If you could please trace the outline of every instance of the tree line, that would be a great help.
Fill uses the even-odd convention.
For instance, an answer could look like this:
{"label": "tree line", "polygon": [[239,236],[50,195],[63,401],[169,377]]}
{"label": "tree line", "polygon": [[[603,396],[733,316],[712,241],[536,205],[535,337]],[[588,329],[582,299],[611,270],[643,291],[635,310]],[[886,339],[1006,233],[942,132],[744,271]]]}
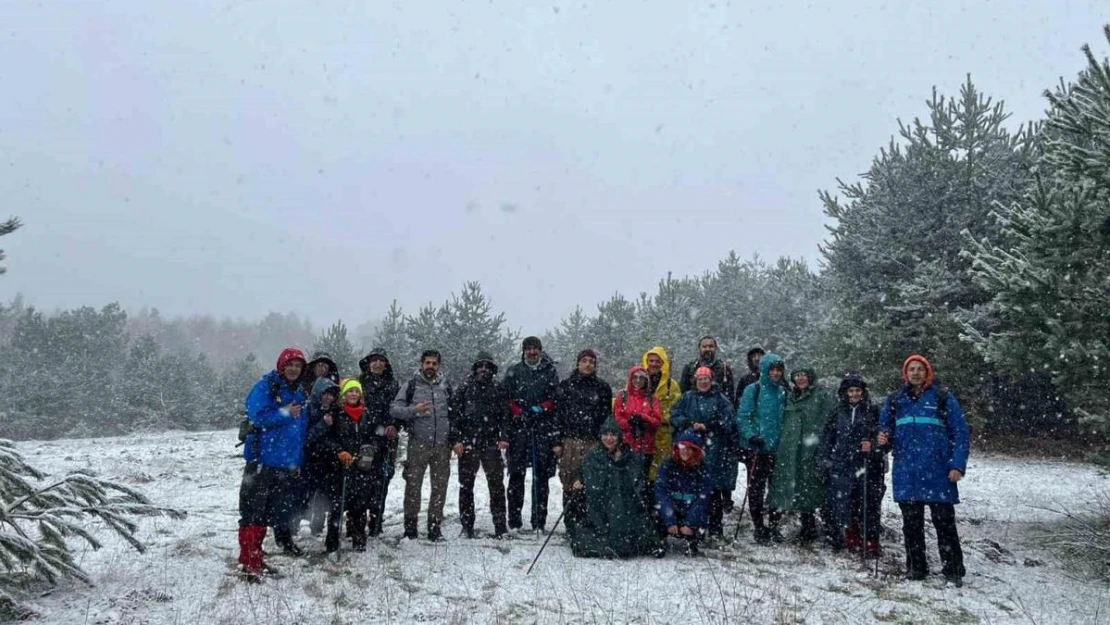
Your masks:
{"label": "tree line", "polygon": [[[600,375],[620,386],[630,365],[655,344],[668,348],[675,368],[694,358],[698,337],[713,334],[735,367],[744,368],[743,355],[755,345],[780,353],[791,366],[810,365],[829,376],[856,370],[884,390],[897,385],[898,365],[907,353],[924,353],[937,365],[945,384],[960,392],[978,433],[1009,431],[1035,436],[1105,438],[1110,428],[1110,172],[1110,65],[1085,46],[1086,66],[1075,78],[1045,92],[1046,118],[1014,129],[1004,103],[985,95],[969,78],[954,97],[932,91],[923,116],[903,124],[858,180],[838,180],[836,189],[818,194],[829,223],[818,269],[791,257],[769,261],[732,252],[703,275],[661,278],[654,293],[615,294],[591,310],[577,308],[543,336],[549,353],[567,373],[578,350],[589,345],[601,354]],[[350,333],[342,320],[318,332],[296,315],[272,313],[259,322],[191,318],[167,319],[150,310],[129,316],[117,305],[44,314],[18,300],[0,309],[0,436],[20,438],[106,434],[145,428],[231,427],[247,389],[282,346],[302,345],[329,352],[347,374],[356,374],[358,355],[380,345],[400,367],[413,363],[422,348],[434,345],[444,353],[444,371],[461,379],[479,348],[507,363],[517,359],[520,334],[473,282],[444,301],[406,312],[395,301],[382,320],[363,322]]]}

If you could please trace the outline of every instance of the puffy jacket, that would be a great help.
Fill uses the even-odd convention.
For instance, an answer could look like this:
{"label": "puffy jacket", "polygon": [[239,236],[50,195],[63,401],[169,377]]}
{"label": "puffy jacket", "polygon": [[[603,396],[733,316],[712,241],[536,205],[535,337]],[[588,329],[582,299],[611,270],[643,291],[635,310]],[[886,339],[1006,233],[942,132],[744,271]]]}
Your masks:
{"label": "puffy jacket", "polygon": [[680,436],[688,431],[696,433],[693,429],[694,423],[703,423],[706,427],[706,431],[700,434],[704,439],[705,464],[715,490],[731,490],[734,486],[738,473],[736,429],[733,409],[726,396],[714,388],[705,394],[696,390],[685,393],[672,412],[672,424],[673,432]]}
{"label": "puffy jacket", "polygon": [[248,438],[247,445],[256,445],[257,455],[255,459],[263,466],[289,470],[300,469],[303,465],[305,444],[308,425],[308,415],[303,412],[299,418],[293,417],[289,407],[293,405],[304,405],[306,398],[298,383],[289,384],[278,371],[274,370],[264,375],[252,388],[245,401],[245,407],[249,421],[256,430],[253,439]]}
{"label": "puffy jacket", "polygon": [[[737,420],[742,444],[755,451],[763,453],[773,453],[777,447],[781,433],[782,413],[788,388],[784,376],[779,383],[772,382],[769,375],[770,368],[775,365],[783,365],[783,360],[774,353],[763,356],[760,366],[760,377],[759,381],[746,387],[741,398],[737,414]],[[755,435],[763,438],[762,449],[753,449],[748,441]]]}
{"label": "puffy jacket", "polygon": [[601,425],[611,416],[613,394],[610,385],[596,375],[583,375],[576,370],[567,378],[560,382],[555,392],[555,409],[559,438],[565,438],[594,441],[599,437]]}
{"label": "puffy jacket", "polygon": [[641,366],[634,366],[630,368],[625,389],[615,396],[613,406],[613,416],[621,430],[625,444],[635,452],[644,455],[646,459],[652,457],[655,451],[655,434],[661,423],[660,403],[649,389],[637,390],[633,387],[632,378],[639,373],[647,374]]}
{"label": "puffy jacket", "polygon": [[[654,484],[655,501],[663,527],[678,525],[676,510],[682,511],[685,525],[692,528],[703,528],[708,525],[709,515],[709,501],[714,487],[704,464],[704,455],[701,438],[689,431],[678,437],[671,451],[672,456],[662,463]],[[697,454],[693,463],[689,466],[682,463],[678,454],[678,443],[686,443],[697,447]]]}
{"label": "puffy jacket", "polygon": [[484,381],[479,381],[473,373],[454,392],[449,401],[451,416],[448,440],[450,444],[461,443],[469,449],[483,450],[494,446],[499,442],[509,440],[510,416],[507,396],[498,381],[492,377]]}
{"label": "puffy jacket", "polygon": [[648,367],[648,356],[653,355],[658,356],[662,362],[662,366],[658,382],[654,393],[660,404],[660,412],[661,422],[655,436],[655,452],[651,460],[651,467],[649,473],[650,479],[655,480],[659,466],[670,456],[672,440],[671,415],[673,408],[682,397],[682,391],[679,384],[670,377],[671,370],[669,357],[665,349],[661,346],[656,346],[644,353],[641,360],[641,365],[646,371]]}
{"label": "puffy jacket", "polygon": [[557,372],[553,362],[545,355],[541,355],[539,363],[534,367],[528,365],[523,359],[509,368],[503,381],[503,386],[510,401],[510,410],[513,416],[514,429],[524,428],[539,436],[554,438],[558,433],[554,412],[555,408],[554,395],[559,382]]}
{"label": "puffy jacket", "polygon": [[[426,380],[421,372],[417,371],[409,383],[401,385],[393,402],[390,413],[393,418],[403,423],[409,432],[412,441],[427,445],[445,445],[448,441],[450,426],[449,401],[451,390],[445,375],[438,373],[432,381]],[[415,406],[422,402],[431,404],[430,410],[422,415],[416,414]],[[410,403],[407,397],[409,384],[413,384],[413,395]]]}
{"label": "puffy jacket", "polygon": [[893,466],[892,475],[894,500],[898,502],[941,503],[959,503],[958,485],[949,480],[948,473],[954,469],[966,474],[970,438],[968,424],[959,404],[952,392],[945,392],[946,404],[946,416],[937,411],[938,392],[936,383],[930,385],[916,398],[908,384],[886,397],[880,415],[880,431],[887,433],[893,441]]}

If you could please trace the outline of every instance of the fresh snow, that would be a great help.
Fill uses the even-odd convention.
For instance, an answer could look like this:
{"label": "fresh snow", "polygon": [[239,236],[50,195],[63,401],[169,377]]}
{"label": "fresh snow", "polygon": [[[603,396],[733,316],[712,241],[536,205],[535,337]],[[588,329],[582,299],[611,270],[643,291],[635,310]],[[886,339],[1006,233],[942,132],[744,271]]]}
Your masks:
{"label": "fresh snow", "polygon": [[[902,623],[1104,623],[1110,621],[1110,589],[1074,579],[1047,553],[1035,546],[1034,530],[1060,517],[1052,509],[1090,509],[1110,487],[1106,474],[1091,466],[972,455],[957,512],[968,572],[964,588],[946,587],[935,579],[910,583],[901,579],[900,518],[888,495],[884,503],[885,549],[881,578],[874,578],[853,558],[786,546],[755,547],[747,519],[738,542],[693,560],[673,553],[663,560],[602,561],[573,559],[561,526],[530,576],[523,574],[543,540],[531,533],[503,541],[459,538],[455,472],[448,495],[444,544],[400,541],[402,479],[398,475],[390,486],[384,539],[371,541],[367,553],[343,552],[344,561],[269,557],[285,576],[255,586],[239,582],[233,574],[236,555],[237,494],[242,463],[234,448],[236,432],[145,434],[114,438],[19,443],[19,449],[33,465],[54,474],[81,468],[129,484],[152,497],[155,503],[187,511],[187,520],[143,519],[139,536],[150,549],[139,555],[107,531],[97,533],[106,543],[100,551],[82,550],[77,560],[91,575],[96,587],[67,584],[29,601],[44,623],[229,623],[594,623],[859,623],[880,621]],[[483,477],[476,486],[479,530],[491,533]],[[556,478],[552,480],[550,524],[560,513],[561,492]],[[298,542],[314,554],[322,551],[322,541],[310,537],[305,526]],[[940,569],[932,538],[928,551],[934,575]],[[731,535],[737,517],[730,515],[726,531]],[[267,550],[278,551],[268,536]]]}

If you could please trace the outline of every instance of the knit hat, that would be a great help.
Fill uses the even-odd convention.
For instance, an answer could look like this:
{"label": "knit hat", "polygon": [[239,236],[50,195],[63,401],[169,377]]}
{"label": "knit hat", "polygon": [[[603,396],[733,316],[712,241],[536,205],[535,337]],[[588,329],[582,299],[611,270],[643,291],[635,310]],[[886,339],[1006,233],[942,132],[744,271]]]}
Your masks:
{"label": "knit hat", "polygon": [[353,389],[357,390],[360,396],[363,394],[362,384],[355,378],[350,378],[343,382],[341,389],[341,394],[344,395],[349,391]]}
{"label": "knit hat", "polygon": [[304,364],[308,363],[304,354],[300,349],[294,348],[285,348],[280,354],[276,363],[276,370],[280,373],[282,373],[286,365],[293,360],[300,360]]}
{"label": "knit hat", "polygon": [[908,384],[909,383],[908,374],[908,367],[913,362],[919,362],[926,368],[926,378],[922,388],[927,388],[932,385],[935,377],[935,373],[933,367],[929,361],[922,355],[915,354],[908,357],[903,363],[902,368],[903,381]]}
{"label": "knit hat", "polygon": [[543,350],[541,340],[537,337],[533,336],[529,336],[523,340],[522,345],[522,351],[530,348],[534,348],[539,350]]}
{"label": "knit hat", "polygon": [[714,376],[713,371],[709,367],[701,366],[696,369],[695,374],[695,379],[699,377],[709,377],[711,380]]}
{"label": "knit hat", "polygon": [[581,361],[584,357],[588,357],[593,358],[595,362],[599,360],[597,352],[591,348],[587,348],[580,351],[577,355],[576,359],[576,363]]}
{"label": "knit hat", "polygon": [[616,434],[620,439],[622,432],[614,417],[610,416],[604,421],[598,433],[602,435],[607,434]]}
{"label": "knit hat", "polygon": [[475,360],[472,365],[472,371],[476,371],[479,365],[480,364],[484,363],[488,365],[492,373],[495,374],[499,371],[493,355],[485,351],[479,351]]}

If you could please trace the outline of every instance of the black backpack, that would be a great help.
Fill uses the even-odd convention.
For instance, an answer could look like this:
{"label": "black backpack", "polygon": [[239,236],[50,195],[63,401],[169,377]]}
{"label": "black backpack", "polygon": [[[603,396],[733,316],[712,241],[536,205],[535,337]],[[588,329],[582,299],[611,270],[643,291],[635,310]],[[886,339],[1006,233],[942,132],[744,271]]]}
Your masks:
{"label": "black backpack", "polygon": [[[240,419],[238,429],[238,442],[235,447],[239,447],[244,445],[249,434],[260,432],[261,428],[256,428],[249,420],[246,410],[240,412]],[[280,406],[283,402],[280,385],[272,378],[269,378],[269,389],[272,400]]]}
{"label": "black backpack", "polygon": [[[407,384],[405,393],[406,405],[411,405],[414,397],[416,385],[416,378],[410,378]],[[453,394],[453,389],[449,380],[445,382],[446,390],[449,400]]]}

